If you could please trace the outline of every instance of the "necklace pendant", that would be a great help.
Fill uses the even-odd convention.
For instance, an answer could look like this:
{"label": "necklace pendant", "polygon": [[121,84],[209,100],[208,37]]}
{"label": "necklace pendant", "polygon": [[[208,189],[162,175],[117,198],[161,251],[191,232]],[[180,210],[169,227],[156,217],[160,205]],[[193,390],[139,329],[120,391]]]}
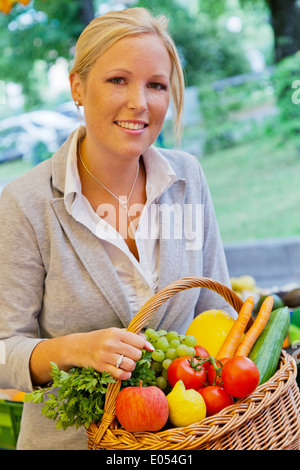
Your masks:
{"label": "necklace pendant", "polygon": [[128,198],[126,197],[120,197],[119,200],[119,202],[122,208],[124,209],[128,209]]}

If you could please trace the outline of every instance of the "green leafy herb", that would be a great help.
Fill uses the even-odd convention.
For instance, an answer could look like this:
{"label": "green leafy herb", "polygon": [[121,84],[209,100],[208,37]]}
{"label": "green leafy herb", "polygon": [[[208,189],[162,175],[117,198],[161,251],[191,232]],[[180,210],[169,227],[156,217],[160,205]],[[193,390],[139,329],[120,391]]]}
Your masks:
{"label": "green leafy herb", "polygon": [[[104,410],[105,398],[108,384],[116,381],[109,373],[105,372],[100,373],[91,368],[74,368],[69,372],[60,371],[55,363],[51,363],[52,369],[51,375],[52,379],[52,383],[51,387],[38,389],[25,395],[24,401],[35,403],[43,403],[42,414],[51,419],[57,422],[56,428],[66,429],[74,425],[77,429],[82,426],[86,428],[94,421],[101,421]],[[121,388],[129,386],[138,386],[142,380],[142,386],[156,385],[156,381],[155,374],[151,366],[151,353],[147,351],[143,350],[142,358],[138,361],[130,379],[122,382]]]}

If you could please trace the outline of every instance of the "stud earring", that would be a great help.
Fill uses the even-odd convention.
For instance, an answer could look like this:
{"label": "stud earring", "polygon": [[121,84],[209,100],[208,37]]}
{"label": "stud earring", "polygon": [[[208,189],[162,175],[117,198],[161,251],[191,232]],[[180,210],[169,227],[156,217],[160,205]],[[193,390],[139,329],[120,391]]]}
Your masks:
{"label": "stud earring", "polygon": [[78,100],[75,100],[74,103],[77,109],[77,116],[79,121],[84,121],[83,117],[82,117],[80,108],[81,104],[82,103]]}

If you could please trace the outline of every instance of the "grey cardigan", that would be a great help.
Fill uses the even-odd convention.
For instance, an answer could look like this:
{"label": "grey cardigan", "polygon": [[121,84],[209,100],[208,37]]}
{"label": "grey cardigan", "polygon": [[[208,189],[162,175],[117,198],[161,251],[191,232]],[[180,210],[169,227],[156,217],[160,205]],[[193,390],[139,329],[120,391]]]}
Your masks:
{"label": "grey cardigan", "polygon": [[[0,365],[0,388],[14,388],[28,392],[33,390],[28,362],[32,351],[39,341],[76,332],[84,332],[113,326],[123,328],[127,327],[132,317],[130,306],[120,281],[100,240],[67,212],[64,203],[64,185],[67,154],[71,139],[71,135],[60,149],[48,160],[42,163],[9,184],[3,189],[0,199],[0,338],[5,343],[6,363]],[[160,237],[159,290],[173,281],[186,276],[204,276],[217,279],[229,286],[229,279],[222,245],[208,188],[201,168],[196,158],[181,151],[160,150],[176,172],[176,180],[159,199],[158,204],[186,206],[203,204],[203,246],[199,249],[186,249],[188,241],[182,225],[182,236]],[[86,438],[84,429],[57,430],[53,421],[41,416],[41,406],[25,402],[18,445],[18,449],[86,449]],[[159,308],[154,314],[147,326],[184,333],[195,315],[209,308],[222,308],[231,314],[235,314],[222,297],[207,289],[193,288],[177,294]],[[162,231],[164,221],[161,216],[160,227]]]}

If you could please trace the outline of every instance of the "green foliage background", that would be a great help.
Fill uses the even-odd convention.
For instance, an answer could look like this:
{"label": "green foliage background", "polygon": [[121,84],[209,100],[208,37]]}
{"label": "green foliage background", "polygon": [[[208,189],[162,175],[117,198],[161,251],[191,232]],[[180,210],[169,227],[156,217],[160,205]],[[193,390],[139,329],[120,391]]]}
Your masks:
{"label": "green foliage background", "polygon": [[[21,84],[25,98],[25,109],[30,109],[42,104],[40,93],[41,86],[47,83],[47,69],[56,62],[57,58],[62,57],[72,60],[72,48],[75,44],[77,38],[84,26],[79,16],[80,6],[79,1],[67,1],[53,0],[49,1],[41,0],[36,0],[27,7],[16,5],[9,15],[0,14],[0,48],[2,52],[0,62],[0,78],[6,82],[10,81]],[[30,22],[24,21],[24,12],[29,12],[32,18]]]}
{"label": "green foliage background", "polygon": [[[157,14],[165,14],[169,19],[169,29],[178,48],[184,69],[187,86],[194,86],[198,91],[200,121],[184,127],[182,148],[193,153],[200,158],[209,181],[223,238],[227,241],[299,234],[299,221],[297,174],[300,149],[300,118],[299,107],[291,98],[296,89],[291,86],[300,79],[300,56],[297,50],[300,34],[292,28],[292,17],[298,18],[300,8],[296,0],[281,2],[274,0],[128,0],[123,0],[124,5],[146,7]],[[91,3],[95,14],[99,14],[99,8],[115,8],[120,2],[113,0],[33,0],[28,6],[16,5],[9,15],[0,14],[0,80],[6,83],[10,81],[21,84],[25,100],[24,111],[55,106],[58,102],[44,101],[48,84],[47,70],[61,57],[72,63],[76,40],[86,23],[88,15],[87,8]],[[253,73],[246,55],[251,48],[261,52],[267,67],[261,75]],[[28,163],[12,162],[10,168],[1,166],[1,177],[5,179],[28,170]],[[242,20],[242,30],[233,34],[226,29],[227,21],[232,15]],[[171,148],[175,143],[171,123],[167,122],[164,128],[164,145]],[[16,112],[0,105],[0,118]],[[275,5],[277,9],[277,23],[281,28],[280,37],[274,26]],[[281,53],[285,45],[287,57],[278,61],[278,47]],[[62,101],[70,99],[69,95],[57,97]],[[262,219],[271,222],[263,224]]]}
{"label": "green foliage background", "polygon": [[[60,56],[72,61],[76,40],[85,25],[82,19],[82,10],[85,5],[84,0],[50,0],[34,0],[28,7],[19,4],[14,7],[9,15],[0,14],[0,47],[3,52],[0,62],[0,78],[5,81],[12,81],[21,84],[26,99],[25,110],[43,104],[40,94],[40,87],[47,82],[47,71],[56,61]],[[201,2],[201,8],[196,11],[175,0],[140,0],[131,5],[146,7],[158,14],[165,14],[169,19],[170,31],[177,45],[182,61],[188,86],[195,85],[211,80],[227,77],[249,71],[249,64],[244,55],[242,42],[237,41],[235,36],[229,33],[219,21],[219,14],[225,9],[220,1],[213,2],[213,6],[207,2]],[[114,3],[94,0],[94,7],[95,11],[104,3]],[[31,21],[24,22],[24,15],[27,11],[31,16]]]}

